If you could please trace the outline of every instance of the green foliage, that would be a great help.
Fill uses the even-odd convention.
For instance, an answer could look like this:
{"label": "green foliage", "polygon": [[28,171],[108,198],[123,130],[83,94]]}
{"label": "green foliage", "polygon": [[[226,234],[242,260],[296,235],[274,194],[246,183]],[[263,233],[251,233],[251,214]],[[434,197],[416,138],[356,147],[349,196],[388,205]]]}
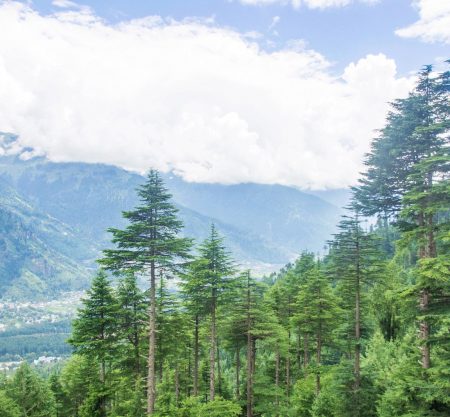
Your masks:
{"label": "green foliage", "polygon": [[65,364],[59,376],[59,381],[63,389],[70,397],[74,403],[82,403],[86,395],[88,387],[85,380],[89,380],[90,372],[91,367],[86,357],[81,355],[73,354]]}
{"label": "green foliage", "polygon": [[67,417],[77,415],[82,405],[96,385],[96,381],[98,380],[98,371],[89,359],[84,355],[77,355],[75,354],[66,362],[59,376],[59,380],[63,393],[63,402],[68,401],[65,405],[64,412]]}
{"label": "green foliage", "polygon": [[114,398],[114,403],[108,416],[115,417],[146,417],[145,408],[144,381],[140,379],[135,381],[130,378],[121,378],[116,387],[116,394]]}
{"label": "green foliage", "polygon": [[197,417],[209,416],[212,417],[238,417],[241,413],[241,407],[237,404],[231,401],[226,400],[218,398],[213,401],[200,405],[198,408],[197,414],[194,415]]}
{"label": "green foliage", "polygon": [[[215,226],[211,224],[210,236],[202,242],[198,249],[198,255],[190,264],[187,273],[183,275],[183,281],[181,285],[184,299],[188,308],[198,322],[199,316],[208,317],[210,322],[209,335],[209,378],[210,386],[209,395],[213,399],[215,394],[216,378],[215,369],[217,364],[221,365],[217,353],[217,320],[222,308],[226,308],[233,299],[236,287],[235,271],[232,259],[223,243],[223,239],[216,230]],[[198,357],[196,357],[194,366],[198,369]],[[218,383],[221,388],[221,380],[219,375]],[[195,345],[199,340],[194,340]],[[193,347],[198,350],[198,345]]]}
{"label": "green foliage", "polygon": [[361,374],[359,387],[355,387],[355,381],[356,377],[354,373],[354,367],[352,362],[344,359],[331,371],[329,383],[323,394],[329,396],[328,402],[331,402],[331,398],[335,398],[334,409],[334,413],[335,417],[376,417],[376,408],[377,394],[373,384],[372,375],[362,370]]}
{"label": "green foliage", "polygon": [[56,404],[54,396],[46,381],[39,377],[37,373],[24,361],[15,373],[13,378],[7,386],[7,391],[9,396],[19,407],[21,417],[56,417]]}
{"label": "green foliage", "polygon": [[384,383],[385,392],[383,393],[379,402],[378,413],[379,417],[385,417],[394,415],[403,416],[418,416],[427,415],[420,399],[421,392],[427,385],[423,376],[423,372],[420,367],[419,362],[419,346],[412,334],[408,334],[403,341],[397,348],[390,360],[390,365],[384,377],[380,382]]}
{"label": "green foliage", "polygon": [[425,288],[433,294],[432,298],[429,303],[428,310],[420,316],[425,317],[434,324],[438,324],[440,320],[450,314],[450,259],[446,256],[442,255],[435,258],[425,258],[420,260],[417,267],[416,283],[410,290],[417,292]]}
{"label": "green foliage", "polygon": [[167,271],[177,271],[180,264],[176,261],[185,259],[188,255],[192,240],[178,236],[183,226],[182,222],[177,218],[178,209],[171,203],[171,195],[165,187],[159,174],[156,170],[151,170],[145,183],[137,189],[141,204],[135,210],[123,212],[123,216],[130,224],[123,230],[112,228],[108,230],[113,234],[112,242],[117,245],[118,249],[108,249],[104,251],[104,258],[99,261],[107,269],[116,272],[143,272],[152,265]]}
{"label": "green foliage", "polygon": [[[178,210],[171,201],[171,195],[165,187],[159,173],[155,170],[150,170],[147,180],[138,190],[141,204],[132,211],[123,212],[123,216],[129,223],[127,227],[122,230],[114,228],[108,229],[113,235],[112,242],[117,245],[117,249],[108,249],[104,251],[104,258],[98,261],[114,274],[132,273],[148,274],[150,279],[149,300],[149,324],[148,371],[147,378],[148,414],[154,411],[156,391],[156,349],[162,347],[157,337],[157,317],[156,276],[159,272],[161,279],[179,271],[184,267],[184,263],[189,256],[189,252],[192,243],[190,239],[178,236],[184,224],[177,218]],[[136,365],[140,362],[137,358]]]}
{"label": "green foliage", "polygon": [[108,278],[104,271],[100,271],[93,280],[91,288],[87,293],[87,297],[82,300],[83,305],[73,323],[73,334],[69,341],[75,348],[76,353],[84,357],[97,375],[91,373],[92,377],[88,381],[89,389],[79,408],[80,416],[94,416],[102,417],[106,416],[112,396],[112,384],[113,376],[111,372],[111,365],[118,352],[118,323],[117,319],[118,313],[118,306],[116,298]]}
{"label": "green foliage", "polygon": [[319,376],[322,359],[321,359],[323,348],[333,344],[333,332],[339,322],[339,317],[342,313],[338,305],[338,300],[325,276],[320,270],[316,267],[305,274],[305,282],[300,286],[295,308],[295,313],[292,320],[296,328],[300,331],[303,336],[308,335],[311,339],[316,351],[315,358],[316,362],[315,370]]}
{"label": "green foliage", "polygon": [[312,417],[312,408],[316,397],[315,386],[315,377],[311,374],[305,378],[299,379],[295,385],[292,403],[293,408],[299,417]]}
{"label": "green foliage", "polygon": [[115,327],[116,337],[121,341],[116,357],[122,369],[126,369],[130,373],[139,377],[144,366],[142,358],[142,354],[144,334],[148,318],[147,314],[148,306],[148,301],[146,296],[142,290],[138,287],[135,275],[128,273],[124,278],[120,280],[116,293],[117,303],[117,311],[115,315]]}
{"label": "green foliage", "polygon": [[56,405],[56,417],[67,416],[67,410],[70,406],[70,400],[64,391],[60,380],[57,374],[53,373],[49,378],[49,386],[54,396]]}
{"label": "green foliage", "polygon": [[175,372],[171,370],[166,366],[164,370],[163,377],[158,386],[158,392],[161,392],[157,399],[156,404],[156,412],[158,417],[170,417],[176,415],[178,407],[179,400],[177,396],[175,384]]}
{"label": "green foliage", "polygon": [[[427,66],[419,73],[419,80],[414,91],[405,99],[396,100],[392,105],[392,110],[388,116],[385,128],[381,130],[380,136],[372,142],[372,148],[365,161],[368,168],[360,182],[360,186],[355,189],[357,198],[364,213],[369,215],[380,214],[386,217],[399,212],[402,208],[402,197],[413,188],[420,186],[421,181],[417,176],[419,171],[426,175],[428,170],[423,170],[423,162],[447,151],[444,144],[448,142],[448,132],[449,126],[448,119],[449,111],[448,96],[449,92],[448,83],[448,72],[444,72],[437,77],[433,77],[431,66]],[[426,185],[426,181],[422,181],[422,185]],[[411,182],[413,176],[416,180]]]}
{"label": "green foliage", "polygon": [[402,297],[402,293],[407,285],[408,274],[407,270],[395,261],[390,261],[386,267],[385,274],[381,275],[368,294],[370,303],[371,314],[376,321],[383,335],[386,340],[394,340],[404,332],[409,322],[411,322],[414,314],[414,303]]}
{"label": "green foliage", "polygon": [[0,415],[3,417],[21,417],[19,406],[12,399],[8,397],[5,391],[0,390]]}
{"label": "green foliage", "polygon": [[102,367],[100,371],[102,373],[101,377],[104,381],[106,361],[111,360],[114,354],[114,350],[117,334],[116,330],[118,309],[111,285],[105,272],[100,271],[93,280],[91,288],[87,293],[87,297],[82,300],[83,306],[78,313],[78,317],[74,320],[72,337],[69,341],[74,347],[76,352],[93,360],[98,360]]}
{"label": "green foliage", "polygon": [[234,272],[233,262],[223,242],[224,239],[219,234],[214,225],[211,225],[210,236],[202,242],[198,249],[198,256],[190,263],[188,271],[184,276],[182,287],[186,300],[193,310],[200,315],[211,314],[211,310],[223,301],[226,302],[230,297],[235,284],[233,276]]}

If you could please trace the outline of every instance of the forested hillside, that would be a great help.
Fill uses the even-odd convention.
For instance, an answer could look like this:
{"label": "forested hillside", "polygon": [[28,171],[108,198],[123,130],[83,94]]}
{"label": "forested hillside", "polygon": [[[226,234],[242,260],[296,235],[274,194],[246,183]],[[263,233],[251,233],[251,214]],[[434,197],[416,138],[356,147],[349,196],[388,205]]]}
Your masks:
{"label": "forested hillside", "polygon": [[[108,229],[112,244],[105,247],[99,260],[100,267],[72,325],[71,345],[74,351],[63,367],[45,378],[24,362],[12,377],[0,380],[0,415],[7,417],[67,417],[78,416],[257,417],[444,417],[450,415],[450,134],[450,72],[435,73],[431,67],[424,67],[410,96],[393,102],[384,127],[378,133],[365,160],[366,169],[352,193],[352,199],[332,238],[326,243],[328,250],[323,257],[305,249],[298,258],[277,272],[258,280],[252,271],[239,267],[218,222],[210,225],[207,236],[199,243],[183,231],[183,222],[166,184],[171,181],[152,169],[139,189],[136,205],[123,213],[124,223]],[[219,195],[213,206],[217,217],[232,216],[236,207],[227,209]],[[265,220],[255,216],[251,227],[260,227]],[[177,291],[168,290],[170,279],[177,281]],[[138,285],[139,278],[147,282],[144,289]],[[272,232],[280,240],[283,229]]]}
{"label": "forested hillside", "polygon": [[0,292],[3,298],[9,299],[26,298],[31,299],[44,295],[48,297],[53,297],[64,291],[85,288],[89,283],[90,279],[89,264],[83,261],[89,256],[89,241],[78,236],[75,231],[63,223],[35,209],[29,202],[25,200],[11,187],[0,179],[0,249],[1,253],[0,262]]}

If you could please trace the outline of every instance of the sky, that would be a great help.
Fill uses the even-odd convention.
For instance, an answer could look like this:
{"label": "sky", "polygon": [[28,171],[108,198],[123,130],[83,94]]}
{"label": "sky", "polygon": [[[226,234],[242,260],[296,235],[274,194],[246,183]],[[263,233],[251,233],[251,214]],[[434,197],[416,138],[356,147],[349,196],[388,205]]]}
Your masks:
{"label": "sky", "polygon": [[438,71],[450,54],[450,1],[441,0],[120,0],[73,2],[68,0],[0,1],[0,131],[18,134],[20,146],[34,148],[33,152],[55,161],[78,161],[106,163],[141,172],[151,167],[176,173],[189,181],[231,184],[245,182],[291,185],[305,189],[335,189],[355,184],[371,140],[383,125],[390,101],[406,96],[413,86],[416,72],[425,64],[435,64]]}

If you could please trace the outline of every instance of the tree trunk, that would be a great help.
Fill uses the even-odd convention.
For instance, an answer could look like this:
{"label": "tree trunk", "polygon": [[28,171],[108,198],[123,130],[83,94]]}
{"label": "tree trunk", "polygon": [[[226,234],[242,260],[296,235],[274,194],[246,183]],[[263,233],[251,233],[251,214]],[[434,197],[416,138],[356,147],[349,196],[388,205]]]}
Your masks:
{"label": "tree trunk", "polygon": [[218,393],[220,397],[222,394],[221,376],[221,372],[220,353],[219,341],[220,340],[216,339],[217,351],[217,362],[218,388]]}
{"label": "tree trunk", "polygon": [[137,302],[133,302],[133,322],[134,320],[133,329],[133,333],[131,339],[131,343],[133,344],[135,361],[134,368],[136,374],[136,378],[139,379],[141,375],[140,345],[140,337],[138,319],[138,311],[137,313],[138,307],[136,303]]}
{"label": "tree trunk", "polygon": [[[106,387],[106,364],[104,359],[101,360],[100,373],[100,381],[104,390]],[[106,399],[105,394],[103,391],[101,396],[99,408],[100,414],[101,417],[105,417],[106,415]]]}
{"label": "tree trunk", "polygon": [[147,392],[147,415],[153,415],[155,407],[156,389],[155,366],[156,335],[156,292],[155,265],[152,260],[150,268],[150,297],[149,320],[149,342],[148,365]]}
{"label": "tree trunk", "polygon": [[292,302],[290,293],[289,293],[287,302],[288,306],[287,316],[288,320],[288,337],[287,344],[288,344],[287,348],[286,367],[286,395],[288,403],[289,403],[290,393],[290,388],[291,378],[290,374],[291,362],[291,333],[290,329],[291,309],[291,304]]}
{"label": "tree trunk", "polygon": [[289,330],[288,335],[288,344],[286,362],[286,396],[289,401],[290,391],[290,344],[291,334]]}
{"label": "tree trunk", "polygon": [[156,361],[156,358],[155,360],[157,363],[157,367],[155,363],[155,365],[157,368],[158,380],[161,381],[163,380],[163,370],[164,362],[163,364],[162,345],[162,341],[160,340],[158,344],[157,348],[159,359],[159,361]]}
{"label": "tree trunk", "polygon": [[[317,337],[317,342],[316,359],[317,363],[316,382],[316,395],[319,395],[321,388],[321,374],[320,376],[321,368],[321,360],[322,338],[322,320],[321,318],[318,324]],[[319,303],[319,318],[322,314],[323,310],[321,290],[320,284],[318,287],[318,294],[320,302]]]}
{"label": "tree trunk", "polygon": [[[247,417],[253,417],[253,342],[251,333],[249,328],[247,334]],[[249,325],[250,327],[250,322]]]}
{"label": "tree trunk", "polygon": [[279,405],[279,384],[280,364],[280,354],[278,346],[277,347],[275,361],[275,376],[276,396],[276,402],[277,408]]}
{"label": "tree trunk", "polygon": [[134,351],[135,357],[135,367],[136,377],[138,377],[139,378],[141,373],[140,360],[140,354],[139,337],[138,333],[135,333],[134,339],[135,341]]}
{"label": "tree trunk", "polygon": [[193,388],[193,394],[195,397],[198,396],[198,387],[199,365],[199,317],[197,313],[195,317],[194,341],[194,365]]}
{"label": "tree trunk", "polygon": [[248,271],[247,280],[247,321],[246,325],[247,329],[247,405],[247,417],[253,417],[253,382],[254,360],[254,343],[251,331],[252,326],[250,312],[251,297],[250,290],[250,274]]}
{"label": "tree trunk", "polygon": [[436,242],[434,234],[434,223],[433,216],[434,215],[431,214],[427,215],[427,224],[428,228],[427,237],[427,257],[432,258],[436,258],[437,254]]}
{"label": "tree trunk", "polygon": [[[163,284],[163,272],[161,268],[159,271],[159,292],[158,296],[159,298],[159,302],[157,305],[155,297],[155,306],[156,304],[155,311],[156,311],[155,318],[156,323],[156,316],[162,318],[163,316],[164,301]],[[161,337],[160,339],[156,347],[155,345],[155,350],[158,354],[159,360],[156,360],[156,352],[155,353],[155,368],[157,368],[157,372],[159,381],[163,381],[163,369],[164,365],[163,356],[162,351],[163,353],[163,347]],[[156,381],[156,375],[155,378]],[[156,382],[155,385],[156,388]]]}
{"label": "tree trunk", "polygon": [[212,305],[211,316],[210,345],[211,343],[210,350],[210,401],[213,401],[215,397],[215,367],[216,345],[216,292],[214,288],[212,291]]}
{"label": "tree trunk", "polygon": [[321,326],[319,324],[319,327],[317,335],[317,350],[316,355],[317,367],[318,367],[316,375],[316,395],[319,395],[321,388],[321,379],[320,372],[321,358],[322,338]]}
{"label": "tree trunk", "polygon": [[[357,225],[356,234],[356,269],[355,296],[355,348],[354,371],[355,378],[354,389],[359,391],[360,385],[360,360],[361,348],[360,344],[361,330],[361,322],[360,311],[361,307],[360,302],[361,268],[360,259],[360,243],[359,230]],[[356,214],[356,221],[358,226],[358,217]]]}
{"label": "tree trunk", "polygon": [[241,365],[240,360],[240,348],[238,343],[236,346],[236,395],[236,401],[239,401],[240,399],[240,369]]}
{"label": "tree trunk", "polygon": [[[422,340],[421,355],[422,357],[421,364],[424,369],[429,369],[431,365],[430,354],[430,350],[428,342],[430,331],[429,323],[425,320],[422,320],[419,325],[420,330],[419,333]],[[419,258],[422,259],[428,257],[436,257],[436,246],[433,231],[433,221],[432,216],[428,216],[427,221],[427,245],[421,245],[419,249]],[[430,295],[428,290],[424,289],[420,292],[419,299],[419,308],[422,313],[426,312],[428,308]],[[423,212],[420,212],[418,219],[419,227],[425,227],[425,216]]]}
{"label": "tree trunk", "polygon": [[[185,350],[185,360],[187,361],[187,365],[186,372],[189,379],[190,381],[192,378],[192,347],[190,342],[189,341],[187,347]],[[187,397],[191,397],[191,385],[189,384],[185,384],[185,393]]]}
{"label": "tree trunk", "polygon": [[360,387],[360,352],[361,354],[360,345],[360,288],[359,277],[357,280],[355,303],[355,352],[354,369],[355,377],[355,388],[357,391]]}
{"label": "tree trunk", "polygon": [[287,399],[289,399],[290,393],[290,359],[289,352],[286,358],[286,393]]}
{"label": "tree trunk", "polygon": [[307,368],[309,364],[309,334],[305,332],[303,340],[304,360],[303,359],[304,366],[304,368],[305,376],[307,372]]}
{"label": "tree trunk", "polygon": [[178,365],[175,370],[175,377],[174,375],[175,381],[175,399],[176,405],[178,408],[179,402],[180,391],[179,386],[179,374]]}
{"label": "tree trunk", "polygon": [[254,376],[254,373],[256,369],[256,340],[253,336],[252,339],[252,376]]}
{"label": "tree trunk", "polygon": [[[430,327],[428,322],[425,320],[420,323],[420,337],[424,343],[421,348],[422,360],[422,367],[425,369],[429,369],[431,365],[430,356],[430,350],[428,342],[429,337],[430,333]],[[426,312],[428,308],[429,300],[429,292],[426,290],[422,290],[420,294],[420,305],[419,307],[422,312]]]}

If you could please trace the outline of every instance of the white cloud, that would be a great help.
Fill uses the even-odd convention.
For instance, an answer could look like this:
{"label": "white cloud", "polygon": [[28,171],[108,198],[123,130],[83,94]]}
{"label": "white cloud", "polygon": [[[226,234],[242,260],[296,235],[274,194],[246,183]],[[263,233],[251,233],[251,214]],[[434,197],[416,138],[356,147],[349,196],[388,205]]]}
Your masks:
{"label": "white cloud", "polygon": [[418,37],[427,42],[442,42],[450,44],[450,1],[446,0],[416,0],[414,4],[419,13],[419,20],[410,26],[397,30],[396,34],[403,37],[410,38]]}
{"label": "white cloud", "polygon": [[175,170],[188,180],[230,183],[245,182],[277,183],[317,188],[345,186],[355,181],[361,168],[361,158],[368,149],[373,130],[382,126],[389,100],[407,94],[412,80],[397,77],[395,62],[383,55],[370,55],[348,65],[341,78],[332,77],[326,58],[300,45],[269,53],[240,33],[201,22],[165,22],[161,18],[153,17],[111,26],[85,12],[60,13],[50,16],[42,16],[22,4],[8,2],[0,6],[0,131],[19,133],[22,145],[33,147],[57,161],[73,161],[102,162],[142,171],[152,166],[162,170]]}
{"label": "white cloud", "polygon": [[56,7],[65,8],[78,8],[79,6],[78,4],[73,2],[69,0],[54,0],[53,2],[52,0],[52,5]]}
{"label": "white cloud", "polygon": [[281,19],[280,16],[273,16],[271,23],[269,26],[269,30],[274,28],[277,24],[278,25]]}
{"label": "white cloud", "polygon": [[376,3],[380,0],[238,0],[243,4],[248,5],[259,6],[263,6],[276,4],[283,5],[290,5],[295,8],[300,8],[301,6],[305,6],[311,9],[323,9],[333,7],[342,7],[350,5],[350,4],[359,2],[364,3]]}

